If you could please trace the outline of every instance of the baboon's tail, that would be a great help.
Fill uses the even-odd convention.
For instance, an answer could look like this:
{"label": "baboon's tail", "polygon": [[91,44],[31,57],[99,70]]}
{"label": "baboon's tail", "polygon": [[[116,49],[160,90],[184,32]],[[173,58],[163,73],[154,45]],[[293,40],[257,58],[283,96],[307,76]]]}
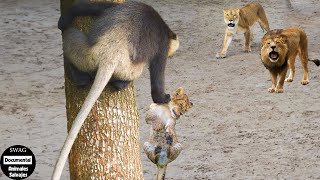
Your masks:
{"label": "baboon's tail", "polygon": [[70,151],[77,136],[83,124],[95,103],[104,89],[111,77],[114,71],[115,67],[115,65],[111,64],[107,67],[100,67],[97,72],[94,82],[82,106],[75,119],[69,132],[63,147],[61,151],[57,162],[53,173],[52,180],[59,180]]}

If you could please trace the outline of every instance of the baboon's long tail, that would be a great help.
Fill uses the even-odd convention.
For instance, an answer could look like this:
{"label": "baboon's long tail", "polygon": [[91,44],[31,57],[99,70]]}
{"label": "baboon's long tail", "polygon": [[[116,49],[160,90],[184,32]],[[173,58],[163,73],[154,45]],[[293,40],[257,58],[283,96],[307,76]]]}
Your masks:
{"label": "baboon's long tail", "polygon": [[57,162],[53,173],[52,180],[59,180],[69,153],[76,138],[82,126],[82,125],[90,112],[96,101],[99,97],[105,87],[110,79],[115,69],[116,64],[111,64],[107,67],[102,67],[98,69],[94,82],[81,108],[75,119],[67,137],[63,147],[61,151]]}
{"label": "baboon's long tail", "polygon": [[318,59],[308,59],[308,61],[312,61],[313,62],[318,66],[320,66],[320,60]]}

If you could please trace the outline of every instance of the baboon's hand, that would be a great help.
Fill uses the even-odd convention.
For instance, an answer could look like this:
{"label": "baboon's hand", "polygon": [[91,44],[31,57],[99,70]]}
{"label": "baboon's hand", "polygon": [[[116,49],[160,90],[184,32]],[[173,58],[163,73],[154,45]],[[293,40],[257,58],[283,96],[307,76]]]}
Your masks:
{"label": "baboon's hand", "polygon": [[66,15],[62,15],[59,19],[58,23],[58,27],[62,32],[71,24],[73,19],[72,18],[71,16]]}
{"label": "baboon's hand", "polygon": [[165,94],[161,96],[153,95],[152,99],[153,98],[154,103],[163,104],[170,102],[170,95],[169,94]]}

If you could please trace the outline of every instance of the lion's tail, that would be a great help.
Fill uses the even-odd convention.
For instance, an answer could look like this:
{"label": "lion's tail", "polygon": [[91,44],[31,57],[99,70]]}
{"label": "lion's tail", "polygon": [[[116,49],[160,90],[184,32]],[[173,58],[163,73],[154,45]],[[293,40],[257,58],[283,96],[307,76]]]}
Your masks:
{"label": "lion's tail", "polygon": [[320,60],[318,59],[308,59],[308,61],[312,61],[313,62],[318,66],[320,66]]}

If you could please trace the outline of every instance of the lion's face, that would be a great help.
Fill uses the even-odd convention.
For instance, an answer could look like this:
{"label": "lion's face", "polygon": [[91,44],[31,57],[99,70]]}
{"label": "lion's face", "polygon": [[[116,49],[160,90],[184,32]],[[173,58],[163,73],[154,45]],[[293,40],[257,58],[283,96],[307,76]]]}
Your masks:
{"label": "lion's face", "polygon": [[175,93],[171,96],[171,100],[173,107],[174,112],[179,116],[181,115],[190,109],[193,105],[191,101],[190,101],[183,88],[178,88]]}
{"label": "lion's face", "polygon": [[239,16],[240,10],[241,9],[225,9],[224,12],[224,20],[226,24],[229,29],[233,29],[238,25],[240,14]]}
{"label": "lion's face", "polygon": [[286,56],[288,52],[288,48],[287,41],[286,37],[279,35],[270,35],[266,34],[263,38],[262,40],[261,57],[262,61],[266,62],[269,61],[269,62],[281,65],[284,63],[285,59]]}

